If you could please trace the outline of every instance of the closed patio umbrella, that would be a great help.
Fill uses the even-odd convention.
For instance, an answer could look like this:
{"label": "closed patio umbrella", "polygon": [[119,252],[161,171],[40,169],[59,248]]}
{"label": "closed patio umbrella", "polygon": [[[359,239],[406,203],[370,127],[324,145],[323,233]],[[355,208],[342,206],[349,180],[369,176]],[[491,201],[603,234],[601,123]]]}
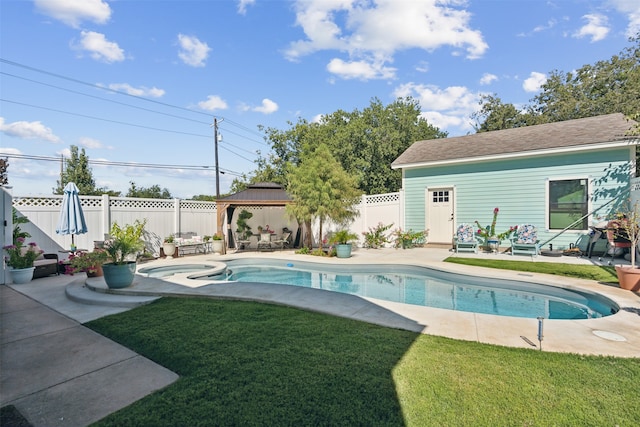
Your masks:
{"label": "closed patio umbrella", "polygon": [[72,238],[72,245],[74,245],[74,235],[79,234],[83,234],[87,232],[87,228],[79,196],[79,191],[75,183],[69,182],[65,187],[62,205],[56,230],[56,234],[66,235],[71,234]]}

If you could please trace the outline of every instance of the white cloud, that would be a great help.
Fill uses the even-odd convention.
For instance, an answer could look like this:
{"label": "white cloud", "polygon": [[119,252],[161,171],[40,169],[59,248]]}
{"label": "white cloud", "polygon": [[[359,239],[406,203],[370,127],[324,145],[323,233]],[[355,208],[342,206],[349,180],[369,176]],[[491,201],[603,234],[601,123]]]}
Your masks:
{"label": "white cloud", "polygon": [[23,121],[19,121],[6,124],[4,118],[0,117],[0,131],[6,135],[23,139],[39,139],[50,142],[57,143],[61,142],[60,138],[55,135],[51,129],[45,126],[39,121],[29,122]]}
{"label": "white cloud", "polygon": [[37,10],[42,13],[75,28],[79,28],[81,21],[90,21],[99,24],[104,24],[109,21],[111,14],[110,6],[105,2],[101,0],[33,0]]}
{"label": "white cloud", "polygon": [[252,108],[252,111],[258,112],[266,114],[270,114],[276,112],[279,108],[277,104],[273,101],[269,99],[266,98],[262,100],[262,104],[260,106]]}
{"label": "white cloud", "polygon": [[181,50],[178,53],[179,58],[186,64],[195,67],[205,67],[205,62],[211,49],[207,44],[201,41],[197,37],[180,34],[178,36],[178,42]]}
{"label": "white cloud", "polygon": [[255,4],[255,0],[238,0],[238,13],[242,15],[246,15],[247,7]]}
{"label": "white cloud", "polygon": [[107,40],[104,34],[91,31],[83,31],[81,33],[81,39],[79,44],[75,45],[76,49],[90,52],[91,57],[96,60],[108,63],[119,62],[125,59],[124,51],[119,47],[117,43],[113,42]]}
{"label": "white cloud", "polygon": [[493,82],[498,80],[498,78],[496,75],[488,73],[486,73],[481,77],[480,82],[481,85],[488,85],[492,83]]}
{"label": "white cloud", "polygon": [[422,111],[421,115],[427,119],[429,123],[443,130],[447,130],[453,127],[459,133],[465,133],[473,130],[473,126],[469,117],[480,108],[479,102],[481,94],[471,92],[468,88],[460,86],[453,86],[442,89],[434,85],[425,85],[413,83],[408,83],[400,86],[393,92],[395,97],[405,97],[410,96],[419,101]]}
{"label": "white cloud", "polygon": [[99,141],[95,139],[87,137],[81,137],[79,140],[78,144],[83,147],[88,148],[98,149],[99,148],[103,148],[103,144]]}
{"label": "white cloud", "polygon": [[356,61],[346,62],[340,59],[335,58],[331,60],[327,66],[327,71],[344,79],[359,79],[363,80],[378,79],[386,79],[394,77],[396,69],[395,68],[385,67],[380,63],[377,64],[364,61]]}
{"label": "white cloud", "polygon": [[626,32],[626,37],[633,37],[637,35],[640,31],[640,3],[636,0],[610,0],[610,2],[621,14],[626,14],[629,21]]}
{"label": "white cloud", "polygon": [[220,97],[216,95],[209,95],[206,101],[202,101],[197,104],[199,108],[209,111],[219,110],[223,110],[228,108],[227,103]]}
{"label": "white cloud", "polygon": [[531,72],[530,77],[524,80],[523,85],[523,89],[527,92],[537,92],[544,83],[546,83],[547,77],[545,74],[537,72]]}
{"label": "white cloud", "polygon": [[165,94],[164,90],[155,87],[149,88],[143,86],[136,88],[126,83],[113,83],[108,86],[110,89],[118,91],[128,93],[126,94],[142,97],[148,97],[157,98],[161,97]]}
{"label": "white cloud", "polygon": [[581,17],[587,21],[587,23],[572,35],[576,38],[590,37],[592,42],[600,41],[606,37],[610,30],[607,17],[600,14],[588,14]]}
{"label": "white cloud", "polygon": [[[395,77],[384,64],[392,61],[395,53],[400,50],[419,49],[430,51],[447,46],[452,47],[455,55],[464,50],[468,59],[480,58],[488,48],[480,32],[469,27],[470,15],[466,10],[453,8],[466,2],[460,1],[443,2],[429,1],[418,2],[413,1],[379,0],[375,2],[360,2],[345,0],[300,0],[295,3],[296,13],[296,24],[302,28],[307,39],[292,42],[284,55],[290,60],[295,60],[314,52],[324,50],[337,50],[345,53],[349,59],[332,60],[333,64],[329,64],[329,70],[338,70],[343,78],[357,78],[356,72],[360,69],[365,77],[371,74],[372,70],[384,71],[379,78],[390,78]],[[346,73],[343,64],[357,64]],[[369,67],[361,66],[362,62],[370,63]]]}

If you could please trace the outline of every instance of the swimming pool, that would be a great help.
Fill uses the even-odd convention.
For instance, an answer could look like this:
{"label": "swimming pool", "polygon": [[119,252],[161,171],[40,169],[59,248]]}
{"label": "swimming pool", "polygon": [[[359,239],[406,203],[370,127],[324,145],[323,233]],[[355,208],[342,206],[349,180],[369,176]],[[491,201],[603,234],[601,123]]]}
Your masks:
{"label": "swimming pool", "polygon": [[557,319],[583,319],[604,317],[616,313],[619,309],[616,303],[598,294],[521,281],[485,278],[445,272],[423,267],[399,265],[342,265],[257,259],[239,259],[226,262],[228,268],[215,275],[202,275],[197,278],[216,282],[241,282],[270,283],[313,288],[408,304],[462,311],[515,317]]}

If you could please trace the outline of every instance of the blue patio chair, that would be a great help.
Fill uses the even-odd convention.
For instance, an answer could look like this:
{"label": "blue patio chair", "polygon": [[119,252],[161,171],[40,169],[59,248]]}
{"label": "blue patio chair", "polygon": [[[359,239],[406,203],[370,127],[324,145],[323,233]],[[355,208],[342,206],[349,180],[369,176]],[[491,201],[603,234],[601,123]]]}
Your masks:
{"label": "blue patio chair", "polygon": [[462,251],[468,251],[478,253],[478,247],[481,242],[475,234],[476,230],[473,224],[463,223],[458,226],[454,238],[455,253]]}
{"label": "blue patio chair", "polygon": [[528,224],[518,226],[516,231],[510,236],[511,248],[511,255],[521,254],[537,256],[540,252],[540,242],[537,233],[537,229],[534,225]]}

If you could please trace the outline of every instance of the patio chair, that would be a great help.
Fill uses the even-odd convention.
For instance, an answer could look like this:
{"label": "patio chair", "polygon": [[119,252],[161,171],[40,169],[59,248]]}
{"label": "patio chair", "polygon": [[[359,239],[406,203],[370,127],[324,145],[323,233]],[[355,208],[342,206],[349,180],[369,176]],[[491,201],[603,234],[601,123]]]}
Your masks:
{"label": "patio chair", "polygon": [[275,246],[280,248],[280,250],[282,250],[286,247],[288,248],[289,244],[290,244],[289,240],[291,235],[291,232],[287,232],[283,233],[282,237],[271,242],[275,245]]}
{"label": "patio chair", "polygon": [[540,252],[540,242],[537,235],[537,229],[534,225],[528,224],[519,225],[514,233],[510,236],[511,248],[511,255],[521,254],[537,256]]}
{"label": "patio chair", "polygon": [[463,251],[468,251],[478,253],[478,247],[481,242],[480,241],[475,234],[475,228],[472,224],[464,223],[458,226],[454,238],[454,245],[456,253]]}
{"label": "patio chair", "polygon": [[265,249],[269,250],[272,249],[271,233],[260,233],[260,236],[257,245],[257,250],[260,251],[261,249]]}
{"label": "patio chair", "polygon": [[248,237],[240,236],[235,233],[234,234],[234,239],[236,243],[236,252],[237,252],[241,250],[248,250],[250,247],[250,240]]}

